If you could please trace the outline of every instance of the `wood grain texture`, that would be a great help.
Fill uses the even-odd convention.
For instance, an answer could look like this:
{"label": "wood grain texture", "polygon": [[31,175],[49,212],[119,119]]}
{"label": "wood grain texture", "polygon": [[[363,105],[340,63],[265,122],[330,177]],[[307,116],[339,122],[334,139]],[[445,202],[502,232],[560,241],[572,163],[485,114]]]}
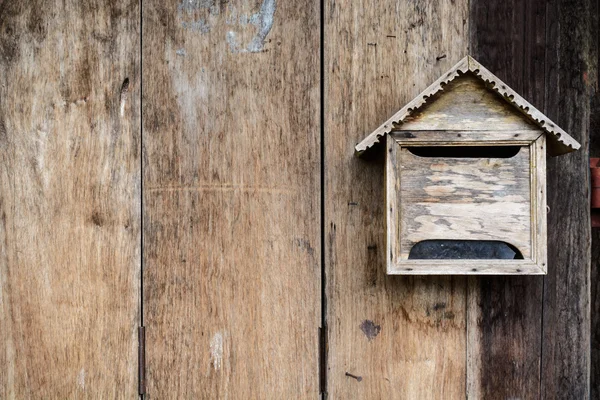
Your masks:
{"label": "wood grain texture", "polygon": [[318,3],[305,1],[287,2],[166,1],[145,1],[143,10],[144,130],[144,322],[146,326],[148,398],[247,399],[315,399],[318,395],[318,330],[320,323],[320,215],[319,54]]}
{"label": "wood grain texture", "polygon": [[594,14],[588,2],[498,1],[471,1],[471,51],[477,59],[559,124],[582,144],[577,153],[548,160],[548,277],[544,280],[536,278],[471,279],[469,284],[468,363],[468,390],[470,398],[589,398],[589,314],[589,204],[587,198],[587,126],[589,119],[589,99],[586,95],[592,86],[596,65],[590,56],[592,50],[590,20]]}
{"label": "wood grain texture", "polygon": [[376,152],[370,161],[354,157],[354,145],[461,59],[467,51],[467,1],[388,1],[375,2],[325,2],[325,53],[325,257],[329,351],[327,389],[330,399],[452,399],[465,397],[465,313],[466,283],[463,277],[392,277],[385,274],[385,245],[384,174],[383,151]]}
{"label": "wood grain texture", "polygon": [[[386,153],[386,255],[387,273],[395,275],[444,274],[545,274],[547,270],[546,227],[546,136],[539,131],[532,134],[527,131],[511,132],[510,138],[500,132],[436,131],[396,131],[388,137]],[[409,257],[414,246],[432,240],[498,241],[511,244],[521,251],[522,260],[467,260],[438,259],[434,262]],[[493,148],[496,153],[488,153],[491,158],[454,157],[460,152],[476,156],[478,151],[484,155]],[[425,150],[434,150],[436,157],[428,157]],[[504,159],[497,150],[508,149]],[[522,137],[531,141],[517,142]],[[447,153],[450,157],[440,157]],[[498,135],[501,141],[494,139]]]}
{"label": "wood grain texture", "polygon": [[488,130],[476,131],[463,130],[443,131],[405,131],[400,130],[394,131],[390,134],[396,142],[401,145],[420,146],[451,145],[457,146],[468,145],[472,145],[477,142],[485,142],[484,146],[505,145],[529,145],[534,141],[544,134],[539,130],[521,130],[499,131]]}
{"label": "wood grain texture", "polygon": [[542,396],[548,399],[574,398],[583,399],[590,398],[590,240],[589,161],[588,146],[590,133],[591,105],[592,94],[597,91],[598,79],[598,43],[597,6],[595,0],[550,2],[547,6],[547,34],[546,71],[547,89],[545,94],[548,113],[554,115],[556,121],[571,132],[581,143],[581,150],[568,157],[548,160],[548,203],[550,210],[548,217],[549,273],[544,283],[542,370]]}
{"label": "wood grain texture", "polygon": [[[481,110],[481,102],[485,97],[469,97],[469,90],[463,91],[462,87],[476,86],[478,81],[504,99],[507,105],[511,106],[548,134],[548,153],[553,156],[565,154],[579,149],[580,144],[533,105],[470,55],[467,55],[422,92],[356,145],[355,150],[359,156],[375,145],[387,134],[398,129],[407,121],[412,121],[414,115],[418,114],[421,109],[435,102],[441,97],[449,99],[462,93],[459,97],[459,101],[454,103],[447,99],[442,105],[451,112],[445,114],[438,112],[430,112],[430,118],[425,120],[425,127],[417,123],[413,129],[435,129],[438,123],[449,127],[453,124],[459,124],[458,129],[462,129],[461,113],[469,110],[459,105],[465,102],[470,102],[475,110]],[[501,118],[505,120],[509,114],[507,109],[503,110],[499,108],[488,116],[490,122],[496,122],[494,117],[505,115]],[[443,95],[447,87],[454,88],[453,93],[450,97]],[[476,119],[473,123],[475,129],[490,129],[486,126],[478,125]],[[513,129],[508,124],[505,129]],[[489,94],[485,91],[481,91],[484,95]]]}
{"label": "wood grain texture", "polygon": [[532,213],[530,179],[530,148],[523,145],[514,157],[506,158],[458,158],[420,157],[411,153],[410,148],[401,148],[398,163],[400,174],[400,210],[396,218],[400,219],[400,260],[407,260],[412,247],[420,241],[445,239],[456,240],[490,240],[506,242],[516,247],[526,259],[531,259],[531,231]]}
{"label": "wood grain texture", "polygon": [[402,130],[492,130],[504,131],[527,130],[539,130],[539,128],[526,118],[494,91],[487,89],[483,82],[470,72],[460,76],[445,86],[443,90],[431,99],[417,112],[412,113],[398,128]]}
{"label": "wood grain texture", "polygon": [[[592,256],[591,263],[591,337],[591,364],[590,375],[591,379],[590,386],[590,398],[595,399],[600,398],[600,229],[596,228],[592,228],[591,249]],[[589,129],[590,141],[589,145],[590,149],[590,157],[600,157],[600,91],[597,90],[592,93],[590,107],[590,125]],[[598,3],[596,7],[590,11],[598,17],[600,10]],[[596,46],[595,51],[595,56],[600,58],[600,52]],[[596,64],[596,79],[598,79],[598,64]],[[598,210],[592,210],[592,212],[598,213]],[[598,30],[598,25],[595,25],[595,29]]]}
{"label": "wood grain texture", "polygon": [[[591,334],[591,360],[590,377],[591,375],[590,389],[591,399],[595,399],[600,397],[600,228],[592,228],[592,254],[591,277]],[[591,152],[593,150],[592,156],[598,154],[598,147],[590,147]]]}
{"label": "wood grain texture", "polygon": [[[445,72],[414,98],[405,104],[401,109],[397,111],[374,131],[364,138],[356,145],[355,149],[358,155],[362,155],[366,151],[377,144],[383,138],[400,124],[414,112],[427,104],[428,100],[436,97],[443,89],[448,84],[461,75],[469,71],[469,60],[466,55],[453,66],[449,70]],[[397,35],[389,35],[392,37]]]}
{"label": "wood grain texture", "polygon": [[140,98],[139,9],[137,1],[62,1],[0,2],[0,363],[0,399],[26,399],[137,398],[137,326],[139,321],[140,237]]}
{"label": "wood grain texture", "polygon": [[548,246],[547,215],[548,211],[547,202],[547,163],[546,158],[547,148],[547,136],[542,134],[531,147],[531,168],[533,172],[531,176],[531,187],[533,208],[531,237],[532,237],[532,258],[545,275],[548,268]]}
{"label": "wood grain texture", "polygon": [[[468,364],[467,381],[468,395],[470,399],[540,398],[541,330],[543,277],[483,277],[469,279],[468,318]],[[540,65],[544,60],[545,32],[545,17],[540,19],[537,15],[545,12],[543,1],[487,1],[471,0],[470,5],[471,30],[470,37],[471,54],[496,75],[542,111],[547,111],[544,107],[545,74]],[[559,163],[567,156],[557,157]]]}

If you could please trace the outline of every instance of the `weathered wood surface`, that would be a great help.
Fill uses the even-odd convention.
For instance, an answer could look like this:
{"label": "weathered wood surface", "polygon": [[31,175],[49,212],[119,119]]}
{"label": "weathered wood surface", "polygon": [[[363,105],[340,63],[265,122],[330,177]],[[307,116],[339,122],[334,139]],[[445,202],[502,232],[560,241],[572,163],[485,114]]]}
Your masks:
{"label": "weathered wood surface", "polygon": [[329,351],[327,388],[330,399],[444,399],[465,397],[466,347],[465,337],[466,281],[461,277],[392,277],[386,275],[385,258],[384,164],[381,150],[375,160],[367,161],[354,157],[354,145],[467,54],[467,1],[414,2],[385,0],[377,2],[356,1],[344,3],[325,1],[324,66],[325,92],[325,257]]}
{"label": "weathered wood surface", "polygon": [[468,390],[470,398],[589,398],[589,339],[589,204],[587,198],[587,126],[589,122],[589,100],[586,96],[593,81],[590,77],[596,70],[595,62],[590,55],[592,51],[590,18],[594,15],[588,2],[571,2],[513,1],[471,1],[471,51],[478,60],[560,125],[583,145],[578,152],[549,160],[548,177],[548,246],[549,264],[547,277],[471,278],[469,282],[468,321]]}
{"label": "weathered wood surface", "polygon": [[[543,277],[483,277],[469,279],[467,348],[468,358],[467,386],[469,398],[540,398],[541,330],[542,297]],[[488,1],[472,0],[470,4],[471,30],[471,52],[474,57],[542,111],[547,111],[544,107],[544,56],[546,15],[541,1],[501,0]],[[561,156],[558,161],[570,156]]]}
{"label": "weathered wood surface", "polygon": [[457,78],[445,86],[443,90],[431,99],[428,99],[426,105],[417,112],[412,113],[398,128],[402,130],[463,130],[467,128],[471,130],[492,130],[504,131],[527,130],[539,130],[538,126],[534,124],[516,110],[514,106],[507,102],[498,94],[486,88],[483,82],[470,72]]}
{"label": "weathered wood surface", "polygon": [[137,398],[137,329],[139,314],[140,244],[140,100],[139,7],[137,1],[4,1],[0,6],[0,399]]}
{"label": "weathered wood surface", "polygon": [[598,88],[598,49],[597,2],[591,0],[577,1],[570,0],[557,3],[549,3],[547,11],[547,27],[550,31],[545,63],[547,87],[545,101],[548,112],[557,116],[555,120],[581,141],[581,150],[571,156],[548,160],[548,204],[551,210],[548,216],[549,274],[544,283],[543,313],[542,382],[542,396],[550,399],[573,398],[583,399],[590,398],[590,265],[591,261],[590,240],[589,160],[588,147],[590,132],[591,96]]}
{"label": "weathered wood surface", "polygon": [[520,130],[498,131],[489,130],[473,131],[465,130],[443,131],[406,131],[398,130],[390,134],[396,142],[402,145],[421,146],[434,146],[433,141],[438,145],[454,145],[458,146],[467,145],[473,145],[474,142],[487,142],[481,146],[508,145],[528,145],[545,134],[538,130]]}
{"label": "weathered wood surface", "polygon": [[547,215],[548,211],[547,200],[547,147],[548,143],[547,136],[543,134],[531,147],[531,167],[533,171],[530,183],[533,207],[534,211],[532,217],[532,259],[545,275],[548,269],[548,246]]}
{"label": "weathered wood surface", "polygon": [[514,157],[506,158],[456,158],[422,157],[413,154],[410,148],[405,147],[400,149],[397,165],[400,177],[400,208],[395,217],[399,221],[400,239],[400,260],[407,260],[412,247],[419,241],[437,239],[488,240],[501,241],[514,245],[527,260],[531,258],[531,232],[532,212],[530,182],[530,148],[523,145]]}
{"label": "weathered wood surface", "polygon": [[[595,227],[592,231],[592,244],[591,287],[591,366],[590,370],[591,382],[591,399],[595,399],[600,398],[600,229]],[[590,150],[594,151],[593,156],[600,155],[600,150],[596,147],[591,147]]]}
{"label": "weathered wood surface", "polygon": [[[591,271],[591,367],[590,371],[591,381],[591,399],[596,399],[600,398],[600,228],[592,228],[592,237],[591,250],[592,254]],[[596,90],[592,95],[591,99],[590,118],[590,157],[600,157],[600,91]],[[591,10],[597,15],[600,9]],[[598,65],[596,65],[596,73],[598,73]],[[598,212],[598,209],[592,212]]]}
{"label": "weathered wood surface", "polygon": [[[545,274],[547,269],[546,252],[546,138],[542,131],[512,131],[509,136],[503,131],[396,131],[388,137],[385,154],[386,160],[386,244],[385,253],[388,274],[434,274]],[[433,240],[495,241],[499,243],[508,243],[520,250],[522,260],[482,260],[490,257],[474,257],[482,259],[475,261],[466,259],[429,261],[409,257],[414,246]],[[465,111],[461,114],[464,120],[475,121],[480,117],[487,118],[488,113],[479,110],[472,115]]]}
{"label": "weathered wood surface", "polygon": [[144,322],[146,326],[148,398],[311,399],[318,398],[318,330],[320,323],[320,228],[319,15],[318,3],[306,1],[274,2],[150,1],[143,4],[144,137]]}
{"label": "weathered wood surface", "polygon": [[[486,99],[487,92],[482,92],[484,96],[480,98],[469,96],[469,89],[465,94],[463,88],[476,87],[477,81],[484,83],[486,87],[505,99],[506,103],[512,105],[514,109],[520,112],[536,125],[547,133],[549,142],[548,153],[552,155],[561,155],[579,149],[580,144],[533,105],[470,55],[467,55],[451,68],[444,73],[428,87],[357,144],[355,148],[359,156],[375,145],[387,134],[402,127],[405,121],[411,121],[416,114],[420,118],[419,111],[441,96],[445,97],[446,101],[442,103],[445,108],[453,110],[448,114],[432,112],[431,117],[424,120],[428,124],[433,126],[422,126],[418,122],[413,129],[432,129],[437,124],[446,125],[461,124],[461,113],[466,109],[459,105],[465,101],[472,102],[475,110],[481,109],[481,101]],[[443,96],[447,86],[458,92],[450,96]],[[483,124],[473,121],[474,129],[488,129]],[[498,109],[488,117],[504,113],[508,115],[507,110]],[[449,102],[453,96],[460,96],[461,101],[454,103]],[[511,129],[510,125],[506,125],[505,129]],[[495,122],[490,117],[490,123]]]}

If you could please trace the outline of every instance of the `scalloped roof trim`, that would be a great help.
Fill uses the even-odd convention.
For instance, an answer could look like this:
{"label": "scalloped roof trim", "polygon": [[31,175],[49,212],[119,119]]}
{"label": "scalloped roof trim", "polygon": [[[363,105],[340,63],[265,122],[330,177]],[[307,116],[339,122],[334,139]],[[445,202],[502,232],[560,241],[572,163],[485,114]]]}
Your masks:
{"label": "scalloped roof trim", "polygon": [[508,103],[512,105],[548,134],[549,143],[548,150],[550,155],[555,156],[571,152],[580,148],[580,144],[557,125],[492,73],[484,67],[472,57],[468,55],[461,60],[432,84],[354,147],[359,156],[378,143],[387,134],[394,130],[395,126],[402,123],[408,117],[427,103],[431,97],[444,90],[444,86],[464,74],[470,72],[485,83],[487,87],[501,95]]}

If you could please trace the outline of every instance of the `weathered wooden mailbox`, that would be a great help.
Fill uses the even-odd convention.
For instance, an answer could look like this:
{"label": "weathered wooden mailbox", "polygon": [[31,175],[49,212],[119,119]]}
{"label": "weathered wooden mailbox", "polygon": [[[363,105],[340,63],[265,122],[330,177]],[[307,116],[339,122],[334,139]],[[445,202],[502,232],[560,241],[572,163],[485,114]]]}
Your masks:
{"label": "weathered wooden mailbox", "polygon": [[355,147],[359,156],[380,141],[386,141],[386,257],[388,274],[545,274],[547,270],[546,195],[546,152],[553,157],[579,149],[580,144],[514,91],[468,55]]}

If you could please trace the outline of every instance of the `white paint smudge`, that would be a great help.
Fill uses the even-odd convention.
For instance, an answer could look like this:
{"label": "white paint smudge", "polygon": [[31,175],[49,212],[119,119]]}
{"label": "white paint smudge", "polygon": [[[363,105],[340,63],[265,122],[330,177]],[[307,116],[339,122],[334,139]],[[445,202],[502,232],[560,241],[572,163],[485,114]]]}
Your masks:
{"label": "white paint smudge", "polygon": [[185,49],[183,48],[176,50],[176,54],[179,56],[186,56],[186,54],[187,54]]}
{"label": "white paint smudge", "polygon": [[226,36],[226,40],[229,45],[231,53],[236,53],[240,52],[239,46],[237,42],[236,35],[236,33],[232,31],[228,31]]}
{"label": "white paint smudge", "polygon": [[253,25],[257,28],[257,32],[246,48],[241,49],[236,37],[236,33],[232,31],[227,32],[226,39],[232,53],[242,53],[246,52],[255,53],[262,52],[264,47],[264,42],[272,27],[276,8],[276,0],[264,0],[258,13],[252,14],[251,16],[243,15],[239,16],[239,18],[232,18],[226,22],[231,25],[237,22],[240,26]]}
{"label": "white paint smudge", "polygon": [[210,27],[207,22],[203,19],[199,19],[199,20],[188,22],[184,21],[183,20],[181,24],[183,28],[188,29],[195,31],[197,31],[203,34],[210,32]]}
{"label": "white paint smudge", "polygon": [[204,9],[209,9],[214,7],[214,0],[183,0],[178,7],[178,11],[183,11],[187,13],[191,13],[195,10]]}
{"label": "white paint smudge", "polygon": [[217,331],[210,341],[210,349],[211,359],[213,366],[214,370],[218,370],[222,367],[223,349],[223,334]]}
{"label": "white paint smudge", "polygon": [[[259,11],[253,14],[249,15],[244,14],[238,15],[234,7],[231,14],[224,22],[228,25],[237,25],[241,27],[250,25],[255,27],[256,32],[248,44],[246,45],[239,43],[237,38],[238,34],[234,31],[228,31],[226,35],[226,40],[232,53],[256,53],[264,51],[264,43],[273,25],[276,8],[276,0],[263,0]],[[212,29],[211,24],[214,23],[212,16],[218,16],[220,12],[219,7],[214,0],[183,0],[178,7],[178,17],[183,28],[199,32],[203,34],[209,33]],[[207,18],[193,19],[199,10],[208,10]]]}
{"label": "white paint smudge", "polygon": [[256,18],[253,17],[249,20],[259,29],[256,35],[246,49],[250,52],[260,52],[263,48],[264,42],[272,27],[274,14],[276,9],[276,0],[264,0],[260,10]]}
{"label": "white paint smudge", "polygon": [[77,379],[77,384],[80,389],[85,390],[85,377],[86,375],[85,370],[86,369],[82,368],[79,373]]}

